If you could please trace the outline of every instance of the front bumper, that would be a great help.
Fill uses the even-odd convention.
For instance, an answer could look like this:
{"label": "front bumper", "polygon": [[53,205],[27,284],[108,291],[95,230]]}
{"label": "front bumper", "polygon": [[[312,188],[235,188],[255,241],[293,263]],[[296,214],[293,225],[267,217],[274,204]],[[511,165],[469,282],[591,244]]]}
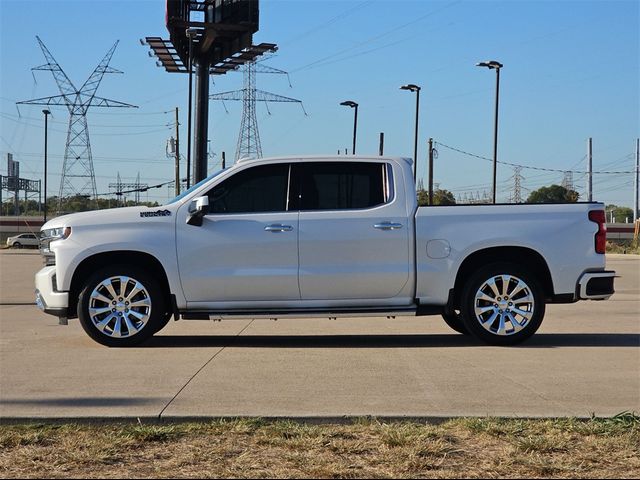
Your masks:
{"label": "front bumper", "polygon": [[35,280],[35,285],[36,305],[44,312],[58,317],[67,316],[68,306],[68,292],[60,292],[56,290],[56,277],[55,279],[56,270],[56,266],[47,266],[36,273]]}
{"label": "front bumper", "polygon": [[592,272],[584,273],[580,278],[578,282],[577,291],[578,298],[582,300],[586,299],[597,300],[607,300],[614,292],[614,285],[615,271],[603,271],[599,272]]}

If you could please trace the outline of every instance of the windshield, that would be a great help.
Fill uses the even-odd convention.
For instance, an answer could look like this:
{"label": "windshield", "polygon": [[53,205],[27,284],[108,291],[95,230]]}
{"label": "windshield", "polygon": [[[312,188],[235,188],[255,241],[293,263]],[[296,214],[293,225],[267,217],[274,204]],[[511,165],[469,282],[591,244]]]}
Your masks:
{"label": "windshield", "polygon": [[170,201],[165,204],[167,205],[172,204],[177,202],[194,191],[220,174],[226,170],[220,169],[199,182],[195,184],[188,189],[184,191]]}

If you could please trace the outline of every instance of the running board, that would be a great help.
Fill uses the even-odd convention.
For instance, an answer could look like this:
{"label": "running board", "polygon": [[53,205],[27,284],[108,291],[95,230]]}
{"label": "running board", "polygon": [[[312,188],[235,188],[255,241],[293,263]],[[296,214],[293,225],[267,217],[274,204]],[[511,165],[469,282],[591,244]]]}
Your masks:
{"label": "running board", "polygon": [[416,307],[410,307],[390,310],[381,308],[375,309],[339,309],[321,310],[317,309],[301,310],[240,310],[218,311],[185,311],[181,312],[181,318],[188,320],[212,320],[235,319],[268,319],[291,318],[324,318],[335,319],[339,317],[365,317],[380,316],[389,318],[393,318],[399,316],[416,316],[417,312]]}

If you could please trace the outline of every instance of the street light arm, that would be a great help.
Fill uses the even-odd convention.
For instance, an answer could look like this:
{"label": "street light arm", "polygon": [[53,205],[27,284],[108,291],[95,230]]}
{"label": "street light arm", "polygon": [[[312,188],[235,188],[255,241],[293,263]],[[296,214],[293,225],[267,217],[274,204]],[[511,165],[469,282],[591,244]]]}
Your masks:
{"label": "street light arm", "polygon": [[499,69],[503,67],[503,66],[504,65],[497,61],[490,61],[480,62],[475,65],[477,66],[490,68],[488,69]]}
{"label": "street light arm", "polygon": [[408,84],[400,87],[400,89],[415,92],[419,92],[421,89],[421,87],[417,85],[413,84]]}
{"label": "street light arm", "polygon": [[346,106],[353,108],[357,108],[359,104],[353,101],[349,100],[348,101],[344,101],[340,103],[340,105],[345,106]]}

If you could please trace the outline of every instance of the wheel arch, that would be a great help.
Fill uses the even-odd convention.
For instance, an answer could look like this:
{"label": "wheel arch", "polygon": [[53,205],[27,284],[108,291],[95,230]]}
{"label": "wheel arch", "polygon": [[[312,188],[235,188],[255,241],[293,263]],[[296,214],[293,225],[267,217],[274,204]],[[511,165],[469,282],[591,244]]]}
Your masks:
{"label": "wheel arch", "polygon": [[456,306],[460,304],[462,288],[465,280],[471,274],[478,268],[491,263],[502,262],[508,262],[516,264],[531,272],[540,282],[546,299],[551,300],[554,295],[554,290],[552,278],[547,262],[540,254],[531,248],[514,246],[502,246],[500,247],[491,247],[476,251],[472,253],[464,259],[459,268],[455,278],[453,301]]}
{"label": "wheel arch", "polygon": [[[142,268],[149,271],[155,278],[159,279],[161,288],[167,299],[170,299],[171,291],[167,275],[165,270],[160,261],[152,255],[146,252],[126,250],[116,251],[98,253],[88,257],[82,261],[74,271],[70,287],[68,312],[71,319],[77,316],[76,312],[78,299],[84,283],[95,271],[106,266],[120,264],[125,264]],[[169,300],[166,305],[170,305]]]}

